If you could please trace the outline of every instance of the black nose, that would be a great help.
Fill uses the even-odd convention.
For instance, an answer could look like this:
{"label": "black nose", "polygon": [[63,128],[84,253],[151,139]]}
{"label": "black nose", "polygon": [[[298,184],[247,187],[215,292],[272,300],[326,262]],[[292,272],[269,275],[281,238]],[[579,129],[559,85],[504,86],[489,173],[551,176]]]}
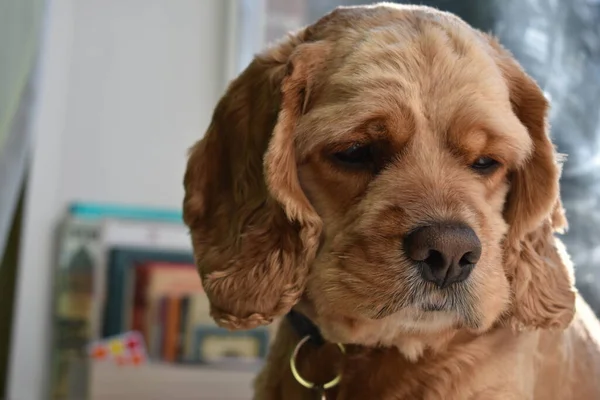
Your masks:
{"label": "black nose", "polygon": [[475,265],[479,261],[481,254],[481,244],[475,232],[466,225],[449,223],[420,227],[409,234],[405,237],[404,244],[406,255],[419,266],[423,279],[434,283],[441,288],[447,287],[454,283],[464,281],[470,274]]}

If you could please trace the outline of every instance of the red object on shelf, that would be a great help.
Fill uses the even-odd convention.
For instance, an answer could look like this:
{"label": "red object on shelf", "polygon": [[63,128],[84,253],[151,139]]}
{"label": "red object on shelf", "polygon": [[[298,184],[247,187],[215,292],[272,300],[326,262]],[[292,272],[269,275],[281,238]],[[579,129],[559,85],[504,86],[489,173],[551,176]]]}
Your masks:
{"label": "red object on shelf", "polygon": [[88,353],[90,357],[97,361],[111,361],[120,366],[138,366],[147,362],[147,353],[145,344],[142,335],[136,331],[131,331],[120,335],[105,338],[99,341],[91,343],[88,347]]}

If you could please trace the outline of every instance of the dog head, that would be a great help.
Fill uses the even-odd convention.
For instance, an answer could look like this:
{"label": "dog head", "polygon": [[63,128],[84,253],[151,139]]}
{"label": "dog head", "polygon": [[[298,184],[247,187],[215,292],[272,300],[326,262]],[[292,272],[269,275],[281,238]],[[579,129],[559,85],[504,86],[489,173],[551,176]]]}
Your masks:
{"label": "dog head", "polygon": [[269,323],[300,302],[330,340],[365,344],[390,343],[399,333],[430,334],[457,328],[480,332],[506,320],[520,327],[565,327],[572,319],[575,297],[569,263],[557,253],[552,233],[564,225],[558,187],[559,165],[546,125],[547,100],[536,84],[495,40],[475,30],[456,17],[427,7],[381,5],[364,7],[340,8],[258,56],[230,86],[217,106],[207,134],[191,150],[185,177],[184,219],[191,231],[195,255],[214,318],[221,325],[235,330]]}

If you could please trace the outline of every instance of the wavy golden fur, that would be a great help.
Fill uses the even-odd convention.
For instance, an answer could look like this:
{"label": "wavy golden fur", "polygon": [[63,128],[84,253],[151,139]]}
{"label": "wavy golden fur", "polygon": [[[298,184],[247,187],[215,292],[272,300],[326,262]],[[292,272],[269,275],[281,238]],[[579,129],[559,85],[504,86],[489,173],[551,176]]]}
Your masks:
{"label": "wavy golden fur", "polygon": [[[301,373],[314,381],[324,381],[339,367],[343,372],[342,384],[327,393],[329,399],[600,399],[600,330],[597,319],[574,289],[572,265],[554,234],[566,226],[559,197],[560,161],[550,140],[546,118],[548,103],[538,86],[494,39],[470,27],[457,17],[427,7],[380,4],[375,6],[340,8],[259,55],[231,85],[217,106],[205,137],[192,148],[185,177],[184,218],[191,231],[195,255],[216,323],[231,329],[245,329],[268,324],[294,307],[314,320],[328,341],[348,344],[348,355],[335,363],[327,358],[336,350],[332,344],[303,352],[299,360]],[[443,289],[422,280],[403,250],[403,238],[418,225],[455,220],[472,228],[481,243],[481,256],[467,280]],[[284,319],[255,389],[255,399],[309,399],[316,395],[295,382],[288,366],[290,354],[299,339]],[[351,168],[336,161],[334,155],[355,144],[374,146],[380,152],[370,168]],[[482,155],[498,161],[494,170],[482,175],[469,166]]]}

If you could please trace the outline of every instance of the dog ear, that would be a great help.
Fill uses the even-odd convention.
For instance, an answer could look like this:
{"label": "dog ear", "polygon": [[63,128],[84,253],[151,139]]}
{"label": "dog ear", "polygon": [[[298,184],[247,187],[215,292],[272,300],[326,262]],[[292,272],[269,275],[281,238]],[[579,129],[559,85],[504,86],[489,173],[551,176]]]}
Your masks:
{"label": "dog ear", "polygon": [[511,282],[513,293],[513,325],[520,328],[565,328],[574,316],[575,292],[571,264],[554,232],[567,228],[559,193],[560,159],[549,137],[547,119],[548,102],[541,90],[532,78],[527,75],[510,54],[495,39],[489,38],[497,62],[507,83],[513,111],[529,133],[532,145],[531,153],[524,163],[510,173],[510,187],[505,206],[504,215],[509,227],[505,243],[505,254],[507,274]]}
{"label": "dog ear", "polygon": [[295,153],[295,128],[298,120],[306,110],[307,98],[317,70],[323,60],[325,45],[319,42],[307,43],[301,32],[264,54],[257,56],[242,74],[233,81],[215,109],[212,121],[204,138],[194,145],[190,154],[185,175],[184,222],[190,227],[195,257],[205,290],[211,303],[211,315],[219,325],[231,329],[247,329],[270,323],[276,317],[287,313],[303,293],[309,265],[314,258],[319,243],[322,222],[305,196],[298,181]]}

